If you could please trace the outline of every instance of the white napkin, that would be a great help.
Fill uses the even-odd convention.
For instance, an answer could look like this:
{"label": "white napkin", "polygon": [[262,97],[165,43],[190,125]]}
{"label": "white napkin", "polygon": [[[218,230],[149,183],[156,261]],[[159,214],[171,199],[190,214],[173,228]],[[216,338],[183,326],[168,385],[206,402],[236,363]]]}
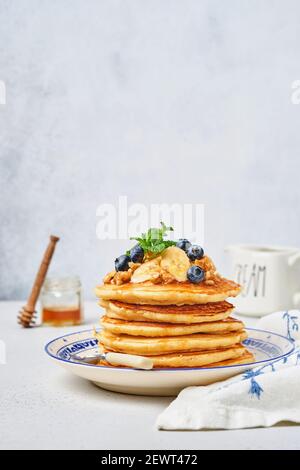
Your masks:
{"label": "white napkin", "polygon": [[287,312],[277,312],[262,318],[257,324],[257,328],[273,331],[288,337],[295,342],[296,347],[293,353],[287,357],[274,361],[270,364],[246,371],[242,374],[218,383],[205,386],[195,386],[184,389],[172,403],[159,416],[156,424],[159,429],[172,430],[227,429],[247,428],[262,426],[267,427],[282,421],[300,422],[300,310],[291,310]]}

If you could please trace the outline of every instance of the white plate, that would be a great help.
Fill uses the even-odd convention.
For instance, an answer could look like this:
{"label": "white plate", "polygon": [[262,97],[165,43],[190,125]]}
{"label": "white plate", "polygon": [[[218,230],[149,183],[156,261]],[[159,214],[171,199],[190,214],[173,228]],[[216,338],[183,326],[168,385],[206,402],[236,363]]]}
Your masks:
{"label": "white plate", "polygon": [[225,379],[252,368],[261,363],[267,363],[288,355],[294,350],[294,343],[286,337],[267,331],[247,328],[249,337],[243,343],[255,356],[255,362],[241,365],[206,368],[188,368],[158,369],[147,371],[123,368],[89,365],[75,362],[71,357],[75,354],[89,355],[97,352],[97,341],[93,335],[93,330],[87,330],[63,336],[50,341],[45,347],[47,354],[56,362],[74,374],[91,381],[98,386],[111,391],[132,394],[144,395],[173,396],[178,394],[180,390],[188,386],[208,384]]}

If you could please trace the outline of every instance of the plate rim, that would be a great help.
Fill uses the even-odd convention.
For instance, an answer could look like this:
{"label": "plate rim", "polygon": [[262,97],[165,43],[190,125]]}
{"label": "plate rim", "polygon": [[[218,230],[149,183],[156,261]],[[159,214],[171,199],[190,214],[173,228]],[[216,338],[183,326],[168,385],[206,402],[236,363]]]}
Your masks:
{"label": "plate rim", "polygon": [[138,369],[119,367],[111,367],[102,365],[86,364],[60,358],[51,353],[49,349],[52,343],[66,337],[78,334],[101,330],[101,328],[96,330],[92,328],[71,333],[57,337],[51,340],[44,346],[44,350],[48,356],[57,361],[71,365],[97,368],[95,369],[100,370],[119,371],[132,373],[141,372],[146,373],[164,371],[162,372],[195,371],[199,371],[218,370],[249,366],[254,367],[261,364],[275,361],[283,358],[293,353],[295,349],[295,342],[287,337],[278,333],[268,330],[259,329],[259,328],[246,327],[245,330],[256,331],[274,335],[287,340],[291,347],[289,351],[283,354],[270,359],[266,359],[259,361],[247,363],[224,366],[208,367],[197,367],[157,368],[147,371]]}

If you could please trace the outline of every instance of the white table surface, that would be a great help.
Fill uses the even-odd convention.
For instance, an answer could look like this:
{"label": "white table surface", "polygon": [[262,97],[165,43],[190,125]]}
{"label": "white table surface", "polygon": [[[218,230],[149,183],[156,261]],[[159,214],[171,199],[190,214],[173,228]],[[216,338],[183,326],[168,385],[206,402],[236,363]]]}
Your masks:
{"label": "white table surface", "polygon": [[[156,416],[171,402],[172,398],[166,397],[142,397],[126,395],[105,391],[84,380],[70,374],[50,361],[43,350],[45,343],[51,339],[64,333],[86,329],[89,325],[97,324],[100,309],[95,302],[88,302],[85,307],[86,325],[66,328],[42,327],[26,330],[17,325],[16,316],[22,302],[0,302],[0,339],[6,343],[7,363],[0,366],[0,449],[172,449],[300,449],[300,427],[287,424],[267,428],[227,431],[198,431],[194,432],[156,431],[155,424]],[[252,319],[244,319],[249,324],[254,324]]]}

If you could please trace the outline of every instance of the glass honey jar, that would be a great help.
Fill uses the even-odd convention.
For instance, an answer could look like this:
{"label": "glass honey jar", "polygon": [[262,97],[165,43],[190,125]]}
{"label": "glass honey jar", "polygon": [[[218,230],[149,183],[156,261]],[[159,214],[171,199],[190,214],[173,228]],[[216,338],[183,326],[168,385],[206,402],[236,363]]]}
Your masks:
{"label": "glass honey jar", "polygon": [[83,322],[82,293],[81,283],[78,276],[71,276],[67,277],[57,277],[47,278],[44,283],[40,296],[41,310],[41,321],[43,325],[56,326],[79,325]]}

